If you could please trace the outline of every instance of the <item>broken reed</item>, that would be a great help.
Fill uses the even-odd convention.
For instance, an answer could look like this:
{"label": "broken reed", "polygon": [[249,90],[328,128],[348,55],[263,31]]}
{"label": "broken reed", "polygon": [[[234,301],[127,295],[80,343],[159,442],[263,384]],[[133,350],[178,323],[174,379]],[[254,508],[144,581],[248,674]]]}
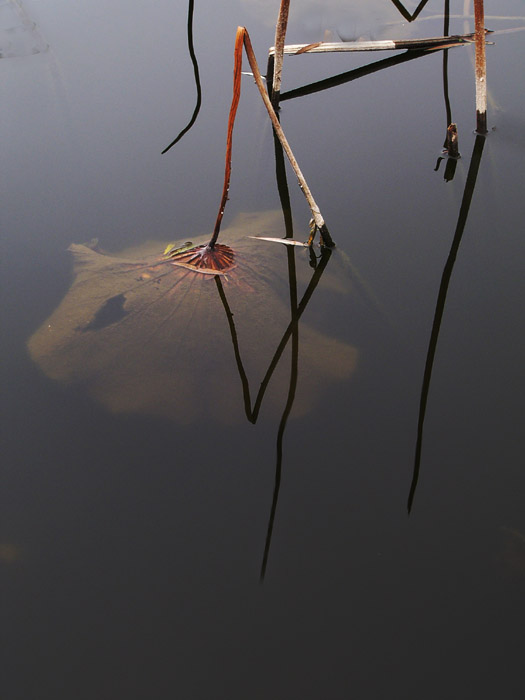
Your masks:
{"label": "broken reed", "polygon": [[[232,102],[229,115],[226,152],[225,174],[222,197],[213,234],[209,247],[213,248],[217,240],[228,196],[231,172],[232,139],[234,122],[240,96],[240,80],[242,65],[242,46],[244,46],[256,83],[272,123],[274,131],[282,146],[295,173],[302,191],[311,210],[314,227],[307,243],[312,245],[314,231],[319,230],[322,244],[330,247],[334,245],[323,218],[296,160],[285,136],[275,110],[279,104],[283,55],[288,54],[314,53],[338,51],[389,50],[431,50],[447,48],[455,45],[470,43],[475,37],[476,47],[476,99],[477,129],[478,133],[486,134],[486,81],[485,38],[483,0],[474,0],[476,23],[475,35],[451,36],[417,40],[338,43],[323,43],[289,46],[284,46],[289,10],[289,0],[281,0],[275,38],[275,46],[269,50],[269,66],[272,70],[271,83],[266,89],[255,57],[248,32],[245,27],[237,27],[234,55],[234,81]],[[457,148],[457,135],[455,141],[451,139],[449,152]]]}
{"label": "broken reed", "polygon": [[475,28],[475,72],[476,94],[476,132],[483,135],[487,133],[487,96],[486,73],[485,31],[484,20],[484,5],[483,0],[474,0]]}
{"label": "broken reed", "polygon": [[445,143],[448,156],[455,158],[459,157],[457,124],[452,123],[448,126],[447,131],[446,139]]}
{"label": "broken reed", "polygon": [[273,125],[276,134],[298,179],[299,185],[307,201],[311,211],[315,226],[320,231],[321,241],[326,246],[333,247],[334,245],[323,218],[296,160],[282,128],[276,113],[271,103],[264,85],[251,43],[248,32],[244,27],[244,44],[247,56],[258,88]]}
{"label": "broken reed", "polygon": [[284,48],[288,18],[290,0],[281,0],[278,18],[276,23],[275,44],[274,60],[273,65],[273,73],[271,83],[271,99],[272,105],[276,110],[279,104],[282,73]]}
{"label": "broken reed", "polygon": [[[472,43],[475,39],[475,34],[467,34],[463,35],[457,35],[405,40],[386,40],[355,42],[320,42],[308,44],[285,45],[282,52],[286,55],[299,55],[305,53],[356,52],[371,51],[416,50],[426,50],[450,48],[457,45],[466,45]],[[269,56],[274,56],[276,52],[276,47],[270,47]]]}

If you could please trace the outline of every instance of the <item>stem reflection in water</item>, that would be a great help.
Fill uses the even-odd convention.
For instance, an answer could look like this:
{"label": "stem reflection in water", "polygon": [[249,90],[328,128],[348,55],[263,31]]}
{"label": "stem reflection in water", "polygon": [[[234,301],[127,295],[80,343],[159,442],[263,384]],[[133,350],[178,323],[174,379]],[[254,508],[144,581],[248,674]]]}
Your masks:
{"label": "stem reflection in water", "polygon": [[443,317],[448,288],[451,277],[468,216],[470,206],[474,192],[485,141],[485,136],[478,134],[475,139],[474,146],[455,232],[449,254],[443,271],[437,299],[425,366],[421,391],[413,474],[408,500],[408,510],[409,514],[412,508],[419,477],[421,461],[424,423],[434,360],[436,351],[441,323]]}

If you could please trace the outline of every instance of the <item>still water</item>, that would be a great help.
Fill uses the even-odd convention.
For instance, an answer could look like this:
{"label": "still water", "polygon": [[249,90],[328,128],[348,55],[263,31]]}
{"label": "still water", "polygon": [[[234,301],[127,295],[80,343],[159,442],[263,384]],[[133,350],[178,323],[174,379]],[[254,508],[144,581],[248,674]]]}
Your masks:
{"label": "still water", "polygon": [[[194,37],[202,88],[202,107],[193,129],[166,155],[160,153],[191,118],[196,94],[186,36],[186,2],[11,0],[0,7],[2,95],[2,471],[2,697],[8,700],[151,698],[429,698],[521,698],[523,693],[525,558],[523,436],[525,251],[523,33],[500,31],[525,26],[525,4],[519,0],[486,3],[486,26],[496,31],[488,47],[488,137],[475,138],[473,45],[450,49],[447,58],[451,120],[458,124],[460,160],[439,162],[448,121],[443,82],[444,52],[435,52],[332,88],[281,102],[281,122],[337,246],[329,257],[246,237],[284,235],[271,127],[252,79],[246,75],[234,135],[232,182],[220,240],[239,252],[238,268],[224,278],[205,279],[157,262],[168,242],[205,241],[213,229],[221,194],[236,26],[247,25],[263,73],[279,2],[248,0],[196,3]],[[391,2],[371,2],[369,17],[358,2],[293,3],[287,42],[306,43],[331,38],[441,36],[443,3],[431,0],[414,23],[406,23]],[[393,53],[289,56],[285,61],[283,92],[390,57]],[[291,170],[288,176],[296,240],[308,237],[309,211]],[[416,482],[414,464],[422,388],[433,326],[433,356]],[[451,0],[450,34],[474,31],[470,6]]]}

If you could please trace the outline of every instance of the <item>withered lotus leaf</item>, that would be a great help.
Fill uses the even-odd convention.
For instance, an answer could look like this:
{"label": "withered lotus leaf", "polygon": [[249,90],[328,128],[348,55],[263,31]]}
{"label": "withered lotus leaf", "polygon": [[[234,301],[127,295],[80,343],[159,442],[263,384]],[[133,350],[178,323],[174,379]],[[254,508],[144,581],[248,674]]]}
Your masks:
{"label": "withered lotus leaf", "polygon": [[[121,255],[103,254],[83,245],[70,245],[74,263],[74,280],[63,301],[27,342],[30,355],[48,377],[61,382],[82,385],[89,394],[114,412],[136,412],[158,415],[186,423],[207,417],[231,423],[245,417],[242,390],[224,299],[232,316],[240,355],[250,386],[252,404],[291,318],[288,296],[288,270],[285,246],[253,240],[250,235],[282,235],[282,213],[275,212],[240,214],[229,228],[222,230],[221,239],[234,250],[235,263],[225,275],[202,274],[174,264],[161,255],[166,243],[154,242],[150,253],[144,245]],[[316,331],[301,321],[299,325],[298,387],[292,415],[310,410],[316,397],[331,381],[347,379],[355,368],[358,353],[354,347]],[[289,346],[276,366],[261,410],[281,410],[286,400],[290,371]],[[195,246],[206,244],[207,236],[191,237]],[[311,272],[305,259],[300,261],[305,275]]]}

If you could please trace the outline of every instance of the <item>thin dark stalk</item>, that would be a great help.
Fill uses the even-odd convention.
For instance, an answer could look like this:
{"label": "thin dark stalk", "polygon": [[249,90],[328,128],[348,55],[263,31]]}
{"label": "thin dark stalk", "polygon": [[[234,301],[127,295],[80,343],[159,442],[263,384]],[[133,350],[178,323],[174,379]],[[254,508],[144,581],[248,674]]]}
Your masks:
{"label": "thin dark stalk", "polygon": [[[448,48],[443,53],[443,86],[446,114],[446,127],[448,128],[452,121],[452,115],[449,96],[448,79]],[[445,0],[444,13],[444,23],[443,34],[448,37],[449,31],[449,20],[450,0]],[[447,147],[447,140],[445,140],[444,146]]]}
{"label": "thin dark stalk", "polygon": [[444,26],[443,33],[444,37],[449,35],[450,18],[450,0],[444,0]]}
{"label": "thin dark stalk", "polygon": [[187,29],[188,47],[191,60],[193,65],[197,96],[196,103],[192,117],[188,123],[171,143],[162,152],[163,155],[169,150],[191,129],[197,118],[201,107],[202,97],[198,63],[194,49],[193,40],[193,24],[194,0],[189,0],[188,11]]}
{"label": "thin dark stalk", "polygon": [[[448,48],[443,53],[443,90],[446,114],[446,136],[444,142],[444,147],[449,157],[446,164],[444,177],[447,182],[451,181],[454,177],[457,163],[456,161],[459,156],[458,143],[458,136],[457,125],[452,122],[452,113],[449,94],[448,69]],[[443,33],[448,36],[450,19],[450,0],[445,0],[444,9],[444,24]],[[440,158],[435,169],[439,168]]]}
{"label": "thin dark stalk", "polygon": [[424,424],[433,366],[437,345],[441,323],[443,316],[448,288],[467,219],[475,187],[485,140],[485,136],[477,134],[475,142],[470,165],[453,241],[442,275],[427,354],[420,398],[415,456],[413,474],[408,500],[408,514],[411,511],[420,473],[423,433]]}

